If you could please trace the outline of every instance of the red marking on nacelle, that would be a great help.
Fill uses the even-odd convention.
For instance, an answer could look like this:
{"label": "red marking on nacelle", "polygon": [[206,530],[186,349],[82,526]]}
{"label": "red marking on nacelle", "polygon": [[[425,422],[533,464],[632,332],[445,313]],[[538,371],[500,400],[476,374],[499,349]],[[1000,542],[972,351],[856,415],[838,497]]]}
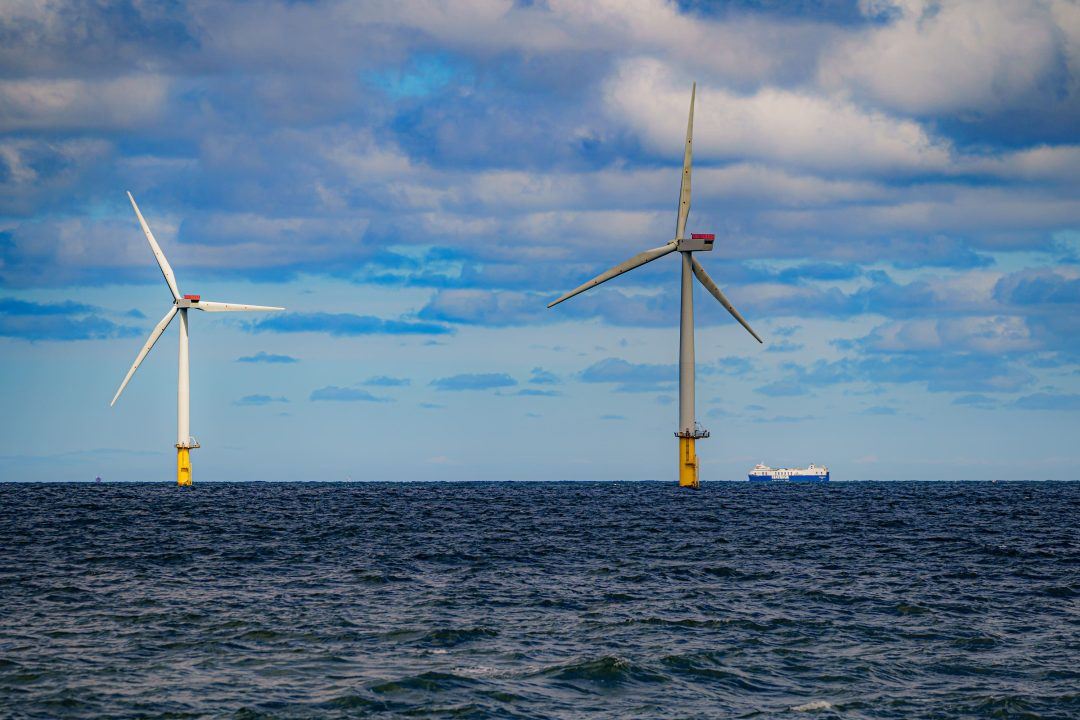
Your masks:
{"label": "red marking on nacelle", "polygon": [[698,239],[702,240],[715,241],[715,234],[693,233],[692,232],[691,239]]}
{"label": "red marking on nacelle", "polygon": [[197,295],[185,294],[183,297],[184,299],[196,302],[200,301],[201,296]]}

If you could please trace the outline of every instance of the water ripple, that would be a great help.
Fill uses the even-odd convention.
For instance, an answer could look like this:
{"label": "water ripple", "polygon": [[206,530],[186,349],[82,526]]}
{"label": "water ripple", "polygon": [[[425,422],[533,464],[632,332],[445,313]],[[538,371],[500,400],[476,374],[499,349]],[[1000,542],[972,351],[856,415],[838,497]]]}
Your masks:
{"label": "water ripple", "polygon": [[114,717],[320,718],[406,715],[481,718],[659,718],[724,717],[891,718],[1080,717],[1076,647],[1080,647],[1080,483],[839,483],[821,487],[715,484],[691,493],[663,484],[295,484],[203,484],[184,491],[167,485],[0,485],[0,715],[19,718]]}

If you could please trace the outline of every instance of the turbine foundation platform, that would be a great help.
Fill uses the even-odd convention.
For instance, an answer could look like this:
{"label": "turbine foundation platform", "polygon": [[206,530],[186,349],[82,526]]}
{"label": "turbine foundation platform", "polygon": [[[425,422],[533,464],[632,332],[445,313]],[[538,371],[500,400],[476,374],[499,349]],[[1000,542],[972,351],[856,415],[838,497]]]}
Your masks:
{"label": "turbine foundation platform", "polygon": [[699,488],[698,470],[698,458],[696,454],[695,444],[696,440],[692,437],[685,437],[679,436],[679,443],[678,474],[680,487]]}
{"label": "turbine foundation platform", "polygon": [[177,485],[182,487],[192,485],[192,472],[190,456],[190,449],[186,447],[177,447]]}
{"label": "turbine foundation platform", "polygon": [[703,429],[695,422],[692,429],[688,429],[675,433],[679,443],[678,452],[678,475],[680,487],[699,488],[698,463],[698,458],[696,454],[696,440],[710,437],[709,431]]}

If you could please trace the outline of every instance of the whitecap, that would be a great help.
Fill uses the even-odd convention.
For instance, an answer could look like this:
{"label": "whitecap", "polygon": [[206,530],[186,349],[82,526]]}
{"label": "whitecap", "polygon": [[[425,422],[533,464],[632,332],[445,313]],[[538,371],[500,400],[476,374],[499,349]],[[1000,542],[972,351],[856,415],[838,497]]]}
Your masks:
{"label": "whitecap", "polygon": [[823,700],[817,700],[791,707],[789,710],[803,712],[823,710],[831,709],[832,707],[831,703]]}

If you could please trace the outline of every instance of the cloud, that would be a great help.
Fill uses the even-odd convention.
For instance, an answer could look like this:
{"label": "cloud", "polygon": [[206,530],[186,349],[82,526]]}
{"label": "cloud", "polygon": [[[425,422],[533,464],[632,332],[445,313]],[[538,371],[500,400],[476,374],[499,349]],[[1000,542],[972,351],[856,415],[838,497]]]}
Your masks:
{"label": "cloud", "polygon": [[390,402],[390,398],[378,397],[362,389],[333,386],[328,386],[314,390],[308,398],[312,401],[364,402]]}
{"label": "cloud", "polygon": [[1045,269],[1029,269],[1002,277],[994,287],[994,297],[1003,302],[1024,306],[1042,305],[1046,306],[1065,305],[1080,305],[1080,276],[1070,276],[1062,272]]}
{"label": "cloud", "polygon": [[24,301],[12,298],[0,298],[0,312],[9,317],[38,317],[83,315],[92,313],[100,310],[94,306],[72,301],[65,301],[54,303],[38,303],[30,301]]}
{"label": "cloud", "polygon": [[267,353],[266,351],[260,351],[252,355],[239,357],[235,362],[254,363],[283,364],[290,364],[299,362],[297,358],[288,355]]}
{"label": "cloud", "polygon": [[866,415],[891,416],[896,415],[898,411],[894,407],[877,405],[866,408],[862,413]]}
{"label": "cloud", "polygon": [[859,382],[901,384],[915,383],[924,384],[930,392],[963,392],[974,393],[997,392],[1015,392],[1032,384],[1035,379],[1031,373],[1002,356],[967,353],[943,353],[893,356],[889,355],[848,358],[835,361],[820,360],[808,366],[786,363],[781,366],[790,376],[789,380],[777,381],[791,387],[808,386],[815,387]]}
{"label": "cloud", "polygon": [[903,284],[895,282],[888,273],[871,270],[852,291],[817,283],[797,286],[766,283],[742,285],[730,291],[739,294],[739,304],[750,317],[822,317],[845,318],[867,315],[877,315],[893,318],[920,318],[917,322],[898,322],[880,326],[873,341],[883,347],[893,342],[905,342],[905,335],[913,342],[918,336],[924,344],[950,342],[957,344],[957,349],[977,349],[979,345],[998,349],[1007,344],[1015,345],[1015,349],[1034,344],[1027,339],[1023,318],[1009,316],[1026,311],[1003,304],[1001,290],[995,291],[995,283],[1000,286],[999,275],[990,271],[921,278]]}
{"label": "cloud", "polygon": [[146,74],[138,74],[103,80],[63,79],[32,79],[0,80],[0,132],[85,129],[102,130],[117,130],[141,127],[156,120],[164,107],[168,84],[164,77]]}
{"label": "cloud", "polygon": [[67,341],[90,340],[137,336],[141,332],[139,328],[116,323],[101,315],[108,312],[101,308],[72,301],[49,303],[40,303],[9,298],[0,298],[0,337],[16,338],[29,341]]}
{"label": "cloud", "polygon": [[993,299],[1005,305],[1005,309],[1021,315],[1031,335],[1033,343],[1040,349],[1061,351],[1073,357],[1080,355],[1080,275],[1074,269],[1067,267],[1054,270],[1046,268],[1030,268],[1003,276],[993,288]]}
{"label": "cloud", "polygon": [[506,373],[482,373],[480,374],[461,374],[434,380],[429,384],[438,390],[445,391],[486,390],[517,386],[517,381]]}
{"label": "cloud", "polygon": [[814,419],[814,416],[810,415],[793,416],[789,415],[777,415],[768,417],[756,417],[751,419],[751,422],[764,424],[783,423],[798,423]]}
{"label": "cloud", "polygon": [[[772,87],[749,94],[734,93],[722,87],[702,83],[698,88],[699,101],[695,119],[695,154],[706,159],[721,158],[758,159],[821,171],[918,173],[944,169],[950,164],[951,148],[947,142],[931,136],[920,124],[861,107],[842,98]],[[685,117],[671,109],[688,107],[687,87],[673,67],[652,58],[625,61],[605,91],[605,99],[610,116],[626,122],[654,148],[668,148],[685,133]]]}
{"label": "cloud", "polygon": [[[188,206],[171,198],[156,201],[136,193],[141,208],[164,251],[182,278],[202,276],[282,281],[297,277],[302,272],[348,277],[365,264],[378,264],[390,260],[388,252],[376,258],[376,249],[362,242],[341,243],[341,237],[363,237],[368,221],[342,217],[268,217],[247,207],[243,212]],[[1,226],[6,242],[0,242],[0,278],[13,286],[57,286],[77,282],[96,286],[107,282],[159,282],[149,250],[129,209],[121,207],[112,195],[83,197],[83,191],[67,199],[103,207],[90,215],[33,217],[5,228]],[[58,163],[38,163],[41,188],[72,182],[82,174],[76,162],[68,173],[73,181],[51,177],[65,166]],[[0,201],[18,210],[34,199],[28,189],[16,188],[13,196]],[[192,175],[194,168],[171,168],[171,174]],[[200,165],[199,173],[213,173],[212,169]],[[0,170],[3,169],[4,153],[0,153]]]}
{"label": "cloud", "polygon": [[281,396],[275,397],[263,394],[254,394],[241,397],[232,404],[242,406],[261,406],[273,403],[288,403],[287,398]]}
{"label": "cloud", "polygon": [[530,372],[530,377],[528,381],[530,384],[549,385],[560,384],[562,381],[557,375],[540,367],[534,367]]}
{"label": "cloud", "polygon": [[170,55],[181,54],[194,43],[184,24],[192,18],[185,9],[133,4],[119,7],[88,5],[77,3],[7,3],[0,10],[0,25],[5,31],[5,42],[0,47],[0,62],[15,74],[41,74],[47,76],[80,75],[94,77],[137,66],[140,60],[160,66],[170,64]]}
{"label": "cloud", "polygon": [[992,316],[988,317],[966,317],[934,320],[926,319],[890,322],[874,328],[868,336],[859,341],[860,346],[870,352],[955,352],[1004,353],[1037,349],[1041,345],[1033,337],[1024,319],[1016,316]]}
{"label": "cloud", "polygon": [[595,363],[584,369],[579,376],[580,380],[587,383],[615,383],[617,392],[649,392],[670,390],[676,378],[674,365],[644,364],[632,363],[619,358],[606,358]]}
{"label": "cloud", "polygon": [[765,348],[765,352],[774,353],[782,353],[795,352],[803,349],[804,345],[799,343],[795,343],[785,340],[781,340],[780,342],[769,342]]}
{"label": "cloud", "polygon": [[401,387],[411,385],[411,380],[407,378],[400,378],[388,376],[375,376],[366,380],[361,384],[366,386],[387,387]]}
{"label": "cloud", "polygon": [[1080,394],[1055,394],[1043,392],[1020,397],[1013,403],[1013,407],[1025,410],[1041,410],[1074,411],[1080,410]]}
{"label": "cloud", "polygon": [[[131,213],[103,189],[123,182],[147,189],[151,223],[185,270],[268,279],[296,277],[298,273],[441,287],[543,290],[561,288],[569,251],[582,266],[670,235],[669,197],[676,183],[688,77],[700,77],[694,221],[719,223],[728,250],[742,257],[804,259],[803,282],[824,261],[836,262],[832,272],[855,272],[854,262],[879,259],[976,267],[988,234],[1023,233],[1028,243],[1075,223],[1076,148],[1034,138],[1027,147],[981,143],[978,135],[953,139],[935,117],[913,118],[844,74],[831,81],[819,67],[857,47],[876,54],[901,34],[933,38],[928,47],[940,50],[956,18],[969,31],[976,6],[961,3],[936,13],[898,9],[886,18],[851,20],[855,9],[741,6],[713,11],[644,0],[630,5],[490,4],[452,11],[409,1],[358,10],[330,3],[104,8],[86,4],[18,9],[1,51],[9,121],[44,129],[0,140],[1,201],[29,220],[5,224],[14,244],[0,270],[5,282],[21,285],[153,280]],[[977,73],[1011,91],[1024,78],[1040,97],[1074,95],[1060,71],[1074,62],[1069,4],[991,4],[985,44],[944,49],[946,57],[984,54],[995,62],[952,70],[942,83],[909,83],[923,93]],[[427,265],[389,268],[390,245],[439,245],[467,257],[433,273]],[[124,144],[96,128],[50,129],[81,123],[132,124]],[[1058,75],[1032,74],[1031,57],[1058,57]],[[1015,14],[1034,34],[1025,41],[1003,31]],[[873,67],[908,65],[884,53]],[[500,314],[482,318],[472,309],[473,322],[496,325]],[[1013,55],[1028,44],[1054,52]],[[142,255],[119,252],[122,238]],[[792,270],[777,282],[799,282]],[[918,72],[942,66],[919,61]],[[941,233],[953,240],[925,243]]]}
{"label": "cloud", "polygon": [[967,394],[954,398],[952,405],[965,406],[980,409],[994,409],[999,406],[999,402],[993,398],[982,394]]}
{"label": "cloud", "polygon": [[252,332],[296,333],[301,332],[321,332],[337,337],[379,334],[400,335],[406,334],[437,335],[453,333],[452,329],[440,324],[405,320],[387,320],[375,317],[343,313],[282,313],[263,320],[247,323],[246,328]]}
{"label": "cloud", "polygon": [[[439,289],[418,315],[421,319],[440,322],[497,327],[544,324],[596,318],[615,326],[640,327],[658,327],[678,325],[678,285],[674,282],[668,284],[660,294],[630,294],[614,287],[605,285],[553,308],[545,307],[554,299],[554,295],[531,292],[471,289]],[[702,313],[698,325],[706,326],[730,322],[728,315]],[[584,271],[580,277],[574,279],[575,284],[590,275]]]}
{"label": "cloud", "polygon": [[1080,39],[1076,6],[1065,2],[1032,2],[1013,0],[971,0],[945,3],[902,0],[863,4],[876,11],[886,8],[890,21],[875,23],[839,42],[821,59],[820,80],[826,88],[848,92],[905,113],[961,115],[973,119],[1013,111],[1022,119],[1039,122],[1038,113],[1062,114],[1076,111],[1076,74],[1080,64],[1075,52]]}
{"label": "cloud", "polygon": [[850,263],[818,262],[812,262],[802,264],[781,270],[776,276],[777,282],[796,283],[816,280],[837,281],[855,279],[863,274],[863,270],[857,265]]}
{"label": "cloud", "polygon": [[108,141],[96,138],[45,138],[0,136],[0,213],[16,217],[39,217],[43,209],[54,207],[60,198],[72,193],[83,195],[82,186],[100,163],[107,162],[114,157],[115,147]]}
{"label": "cloud", "polygon": [[555,320],[553,316],[546,313],[542,297],[535,293],[507,292],[494,292],[483,290],[441,290],[435,294],[418,315],[421,319],[434,321],[498,327]]}
{"label": "cloud", "polygon": [[738,377],[747,375],[755,370],[755,364],[752,359],[738,356],[724,356],[710,363],[698,363],[697,372],[702,375],[724,375]]}
{"label": "cloud", "polygon": [[756,388],[753,391],[771,397],[792,397],[810,394],[808,388],[798,381],[788,380],[778,380]]}
{"label": "cloud", "polygon": [[519,390],[514,394],[518,396],[549,397],[557,397],[563,395],[560,392],[552,390],[544,390],[533,388],[524,388]]}

